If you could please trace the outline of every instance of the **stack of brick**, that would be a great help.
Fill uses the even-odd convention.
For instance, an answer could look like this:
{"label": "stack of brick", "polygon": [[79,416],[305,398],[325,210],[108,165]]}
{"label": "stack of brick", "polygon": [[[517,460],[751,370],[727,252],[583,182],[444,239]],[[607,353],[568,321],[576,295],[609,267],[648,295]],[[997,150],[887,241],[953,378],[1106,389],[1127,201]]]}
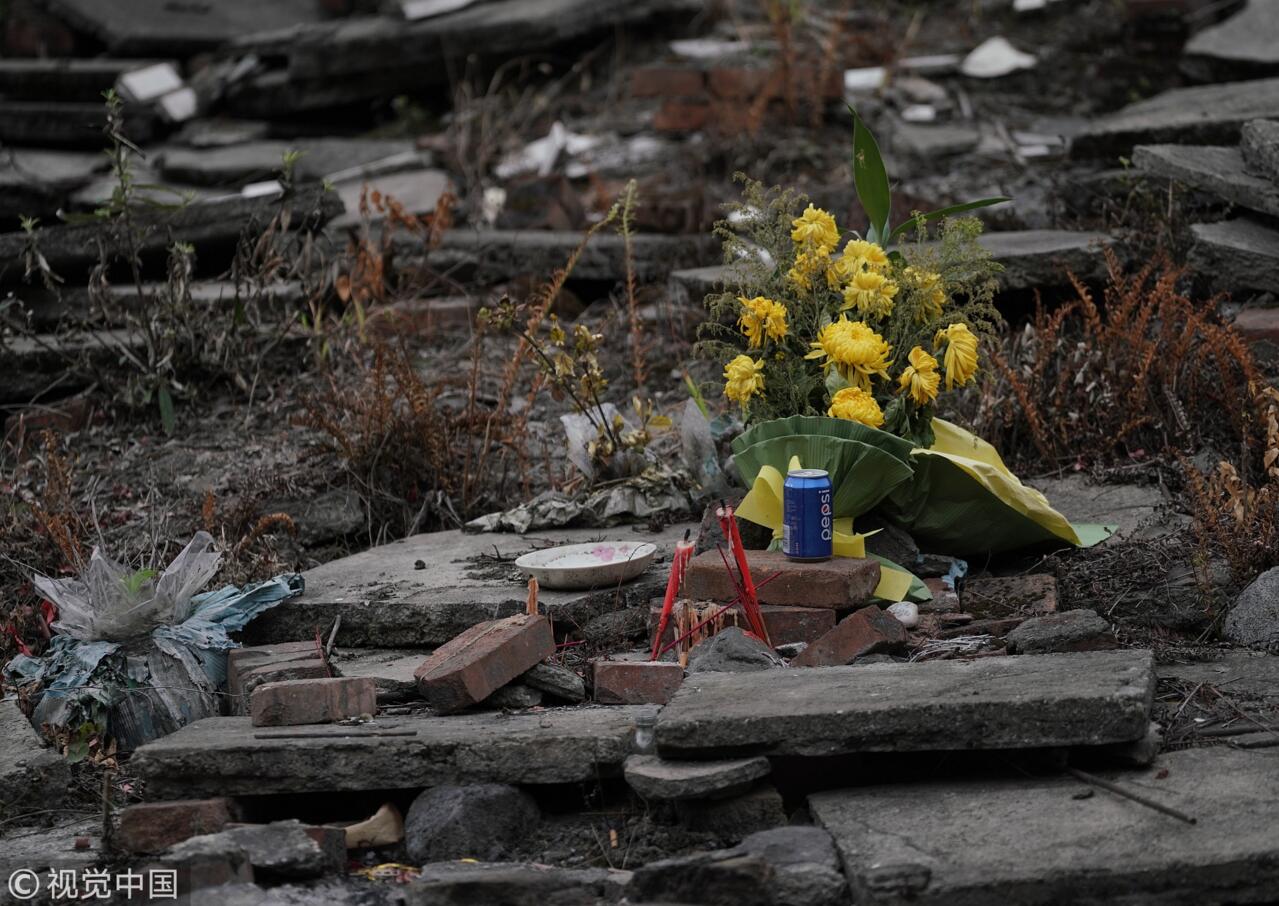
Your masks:
{"label": "stack of brick", "polygon": [[706,68],[693,64],[670,64],[644,67],[632,72],[631,95],[636,98],[661,100],[653,121],[654,128],[661,132],[678,133],[706,130],[729,136],[753,132],[787,108],[789,100],[805,103],[839,100],[843,95],[842,70],[838,67],[798,66],[789,72],[783,67],[714,66]]}
{"label": "stack of brick", "polygon": [[328,678],[333,674],[324,657],[322,648],[317,641],[303,641],[235,649],[228,654],[228,688],[233,712],[241,715],[249,713],[249,699],[255,689],[266,683],[294,680]]}

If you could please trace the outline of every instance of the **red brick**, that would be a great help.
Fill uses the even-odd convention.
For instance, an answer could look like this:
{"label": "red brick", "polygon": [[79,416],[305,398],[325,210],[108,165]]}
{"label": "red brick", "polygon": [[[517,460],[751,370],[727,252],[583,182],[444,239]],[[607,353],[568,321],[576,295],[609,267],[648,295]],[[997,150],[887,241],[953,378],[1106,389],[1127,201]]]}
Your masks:
{"label": "red brick", "polygon": [[200,799],[138,804],[127,807],[120,812],[118,824],[111,838],[112,846],[117,850],[135,854],[160,852],[191,837],[218,832],[231,822],[233,815],[233,805],[227,798]]}
{"label": "red brick", "polygon": [[781,69],[773,69],[738,67],[717,67],[708,72],[708,84],[711,94],[720,99],[727,100],[749,102],[766,93],[770,97],[781,97],[784,89],[784,77]]}
{"label": "red brick", "polygon": [[794,667],[836,666],[850,664],[859,656],[900,648],[907,640],[907,629],[895,618],[873,605],[857,611],[844,619],[832,630],[808,647],[790,663]]}
{"label": "red brick", "polygon": [[314,640],[232,649],[228,655],[228,691],[231,697],[232,710],[238,714],[247,713],[248,697],[256,687],[266,682],[300,679],[323,678],[333,675],[321,655],[321,649]]}
{"label": "red brick", "polygon": [[[830,609],[762,605],[761,609],[768,634],[774,645],[784,645],[800,642],[811,643],[835,626],[835,612]],[[737,607],[723,615],[721,627],[737,625],[746,628],[745,616]],[[696,623],[707,618],[722,608],[722,604],[704,602],[693,606],[697,607]],[[658,600],[650,604],[649,629],[654,632],[660,619],[662,602]],[[673,617],[667,627],[661,644],[666,644],[675,638],[675,622]],[[703,628],[709,635],[716,631],[714,623]]]}
{"label": "red brick", "polygon": [[[865,603],[879,582],[880,570],[879,563],[871,559],[837,558],[815,563],[793,561],[778,551],[747,551],[747,559],[761,604],[838,609],[851,608]],[[737,596],[718,549],[696,556],[690,563],[685,578],[683,593],[691,599],[728,602]],[[773,574],[779,574],[765,585],[760,585]]]}
{"label": "red brick", "polygon": [[451,713],[478,703],[555,652],[554,637],[549,619],[543,616],[522,614],[503,619],[481,623],[462,633],[435,651],[415,672],[419,692],[438,713]]}
{"label": "red brick", "polygon": [[650,66],[634,70],[631,79],[631,93],[633,97],[641,98],[656,97],[695,97],[701,95],[705,88],[705,75],[698,69],[686,67],[662,66]]}
{"label": "red brick", "polygon": [[606,704],[666,704],[677,690],[684,679],[684,669],[676,662],[637,660],[596,660],[593,665],[595,701]]}
{"label": "red brick", "polygon": [[1057,581],[1052,575],[1037,574],[1006,577],[986,577],[967,580],[962,587],[960,598],[963,610],[979,618],[1002,619],[1019,615],[1023,617],[1053,613],[1057,611]]}
{"label": "red brick", "polygon": [[293,660],[281,663],[267,663],[238,672],[238,691],[231,699],[233,713],[241,715],[249,713],[251,694],[263,684],[281,682],[326,679],[332,677],[332,672],[327,662],[321,659],[315,658],[303,660]]}
{"label": "red brick", "polygon": [[923,580],[932,595],[932,600],[919,605],[920,613],[947,613],[960,611],[961,607],[958,595],[954,589],[947,586],[942,578],[931,578]]}
{"label": "red brick", "polygon": [[265,683],[253,690],[250,699],[250,712],[254,726],[285,726],[327,723],[377,712],[375,680],[367,677],[339,677],[333,678],[307,679]]}
{"label": "red brick", "polygon": [[663,132],[685,132],[698,131],[706,128],[711,114],[711,105],[706,100],[694,99],[668,99],[656,113],[653,122],[653,129]]}

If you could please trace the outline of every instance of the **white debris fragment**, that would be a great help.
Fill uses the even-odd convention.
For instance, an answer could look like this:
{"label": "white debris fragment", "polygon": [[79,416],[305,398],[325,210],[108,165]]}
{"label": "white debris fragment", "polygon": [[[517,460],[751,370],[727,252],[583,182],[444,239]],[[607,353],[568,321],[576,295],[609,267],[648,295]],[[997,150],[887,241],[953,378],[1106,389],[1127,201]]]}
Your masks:
{"label": "white debris fragment", "polygon": [[1001,36],[995,36],[984,42],[970,52],[961,65],[961,72],[967,76],[977,78],[995,78],[1004,76],[1023,69],[1033,68],[1037,63],[1037,58],[1033,55],[1018,50],[1006,39]]}
{"label": "white debris fragment", "polygon": [[844,90],[846,94],[870,93],[877,90],[884,84],[886,72],[885,67],[865,67],[845,70],[843,77]]}
{"label": "white debris fragment", "polygon": [[896,69],[900,72],[913,72],[919,74],[930,74],[937,75],[950,73],[957,70],[961,62],[960,56],[956,54],[933,54],[904,58],[897,62]]}
{"label": "white debris fragment", "polygon": [[671,51],[680,56],[693,59],[717,59],[743,53],[750,50],[751,44],[747,41],[704,38],[694,39],[674,40],[669,43]]}
{"label": "white debris fragment", "polygon": [[494,170],[500,180],[528,173],[535,173],[540,176],[546,176],[553,172],[556,164],[563,155],[573,157],[584,153],[595,147],[603,140],[599,137],[572,133],[557,120],[546,137],[531,142],[522,149],[506,156]]}
{"label": "white debris fragment", "polygon": [[158,63],[122,74],[117,81],[117,91],[125,100],[141,104],[149,103],[184,87],[183,81],[175,66],[171,63]]}
{"label": "white debris fragment", "polygon": [[241,196],[245,198],[252,198],[279,195],[283,193],[283,185],[277,180],[268,180],[266,181],[251,183],[243,187],[240,192]]}
{"label": "white debris fragment", "polygon": [[199,111],[199,99],[195,91],[189,87],[184,87],[167,94],[159,99],[157,106],[162,116],[169,121],[175,123],[184,122],[193,118]]}
{"label": "white debris fragment", "polygon": [[904,108],[901,113],[902,119],[907,122],[914,123],[931,123],[936,121],[937,117],[937,112],[935,107],[930,104],[913,104]]}
{"label": "white debris fragment", "polygon": [[504,188],[495,186],[485,187],[482,198],[481,215],[486,225],[493,227],[505,206],[508,194]]}
{"label": "white debris fragment", "polygon": [[911,602],[905,601],[892,604],[886,611],[894,617],[907,628],[913,628],[918,625],[919,619],[919,613],[917,605]]}
{"label": "white debris fragment", "polygon": [[413,21],[442,15],[463,9],[474,4],[478,0],[401,0],[400,5],[401,13],[406,20]]}

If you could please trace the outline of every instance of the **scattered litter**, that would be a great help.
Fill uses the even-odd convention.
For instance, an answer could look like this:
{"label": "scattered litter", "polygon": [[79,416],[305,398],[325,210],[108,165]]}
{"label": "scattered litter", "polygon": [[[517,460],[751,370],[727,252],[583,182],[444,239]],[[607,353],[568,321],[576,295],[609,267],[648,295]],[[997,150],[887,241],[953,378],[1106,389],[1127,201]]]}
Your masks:
{"label": "scattered litter", "polygon": [[242,197],[247,198],[263,197],[281,195],[283,192],[283,185],[277,180],[266,180],[268,181],[257,182],[246,185],[242,188],[240,193]]}
{"label": "scattered litter", "polygon": [[175,123],[184,122],[193,118],[199,111],[199,100],[195,91],[189,87],[183,87],[164,96],[158,101],[158,108],[162,115],[168,120]]}
{"label": "scattered litter", "polygon": [[879,90],[884,84],[887,70],[883,67],[867,67],[845,70],[843,78],[844,90],[846,94],[870,93]]}
{"label": "scattered litter", "polygon": [[961,72],[966,76],[977,78],[995,78],[1004,76],[1020,70],[1032,68],[1037,64],[1037,58],[1033,55],[1018,50],[1006,39],[1001,36],[995,36],[982,43],[968,54],[961,65]]}
{"label": "scattered litter", "polygon": [[903,109],[901,113],[902,119],[911,123],[931,123],[937,120],[937,109],[930,104],[912,104]]}
{"label": "scattered litter", "polygon": [[505,157],[495,168],[496,174],[501,180],[528,173],[534,173],[542,177],[552,173],[561,156],[574,157],[592,149],[602,141],[601,137],[572,133],[560,122],[556,120],[547,136],[529,143],[524,148]]}
{"label": "scattered litter", "polygon": [[896,67],[899,71],[908,71],[920,74],[944,74],[951,73],[957,70],[961,63],[961,57],[956,54],[935,54],[905,58],[897,62]]}
{"label": "scattered litter", "polygon": [[670,42],[670,49],[679,56],[694,59],[717,59],[744,53],[751,49],[750,42],[738,40],[708,39],[691,39],[675,40]]}
{"label": "scattered litter", "polygon": [[913,628],[917,626],[919,622],[919,611],[917,605],[908,601],[900,601],[887,608],[887,612],[893,616],[907,628]]}
{"label": "scattered litter", "polygon": [[158,63],[120,75],[116,89],[125,100],[140,104],[150,103],[184,87],[184,83],[175,66],[171,63]]}

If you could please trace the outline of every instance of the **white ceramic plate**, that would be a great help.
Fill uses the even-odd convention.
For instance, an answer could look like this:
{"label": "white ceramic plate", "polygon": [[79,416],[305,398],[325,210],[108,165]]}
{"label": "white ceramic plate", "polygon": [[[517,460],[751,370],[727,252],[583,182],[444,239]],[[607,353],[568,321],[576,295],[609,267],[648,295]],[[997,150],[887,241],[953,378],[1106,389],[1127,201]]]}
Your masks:
{"label": "white ceramic plate", "polygon": [[525,574],[537,578],[539,585],[548,589],[586,589],[618,584],[635,578],[646,570],[656,554],[656,547],[653,543],[601,541],[550,548],[529,553],[518,558],[514,564]]}

